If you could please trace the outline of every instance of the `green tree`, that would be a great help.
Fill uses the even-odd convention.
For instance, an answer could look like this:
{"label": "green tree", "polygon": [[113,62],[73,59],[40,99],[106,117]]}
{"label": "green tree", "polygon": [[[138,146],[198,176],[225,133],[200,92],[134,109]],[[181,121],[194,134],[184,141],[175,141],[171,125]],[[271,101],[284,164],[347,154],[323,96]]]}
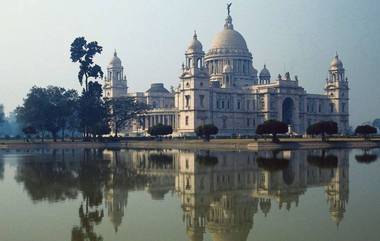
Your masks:
{"label": "green tree", "polygon": [[205,124],[207,125],[202,125],[197,127],[195,131],[195,132],[197,136],[202,138],[203,140],[208,142],[210,140],[210,136],[215,135],[217,134],[219,130],[218,129],[214,124]]}
{"label": "green tree", "polygon": [[71,103],[77,101],[77,94],[75,90],[66,90],[63,88],[51,86],[44,88],[34,86],[29,92],[24,100],[23,105],[16,108],[17,120],[25,126],[33,126],[40,134],[43,142],[46,131],[50,132],[56,142],[58,130],[64,130],[66,127],[67,120],[72,113]]}
{"label": "green tree", "polygon": [[356,135],[360,135],[364,136],[365,139],[368,139],[370,135],[378,133],[377,132],[377,128],[374,127],[370,125],[360,125],[356,127],[355,132]]}
{"label": "green tree", "polygon": [[41,135],[41,139],[43,143],[44,140],[45,133],[47,130],[47,124],[49,117],[48,107],[49,103],[48,98],[47,89],[34,86],[29,92],[24,100],[23,105],[16,108],[16,117],[19,123],[23,123],[24,126],[33,126]]}
{"label": "green tree", "polygon": [[91,42],[87,42],[87,40],[83,37],[77,37],[73,42],[70,49],[72,62],[78,62],[80,66],[79,65],[78,79],[81,86],[83,85],[83,78],[85,82],[85,91],[88,92],[88,79],[92,77],[96,79],[99,77],[103,78],[103,73],[100,66],[94,63],[93,59],[96,54],[101,54],[102,50],[102,47],[98,45],[96,41]]}
{"label": "green tree", "polygon": [[124,127],[129,124],[138,117],[138,115],[145,113],[148,107],[145,103],[138,102],[132,97],[122,97],[118,98],[106,99],[105,101],[108,108],[110,120],[116,138],[120,130]]}
{"label": "green tree", "polygon": [[274,120],[268,120],[263,123],[257,126],[256,130],[256,134],[261,135],[267,134],[271,134],[272,136],[272,142],[279,142],[279,140],[277,137],[278,134],[284,134],[288,132],[288,125],[285,123],[280,121]]}
{"label": "green tree", "polygon": [[31,140],[32,136],[33,135],[37,134],[37,132],[35,128],[31,126],[26,126],[28,127],[24,127],[22,130],[22,131],[25,135],[26,137],[26,141],[30,142],[28,141]]}
{"label": "green tree", "polygon": [[307,134],[312,135],[321,135],[322,137],[322,141],[326,141],[327,140],[326,135],[330,135],[337,134],[338,132],[338,127],[336,122],[332,121],[323,121],[310,125],[307,129]]}
{"label": "green tree", "polygon": [[148,129],[148,134],[152,136],[156,136],[156,137],[169,135],[172,134],[173,131],[172,126],[168,125],[158,124],[154,126],[153,126]]}

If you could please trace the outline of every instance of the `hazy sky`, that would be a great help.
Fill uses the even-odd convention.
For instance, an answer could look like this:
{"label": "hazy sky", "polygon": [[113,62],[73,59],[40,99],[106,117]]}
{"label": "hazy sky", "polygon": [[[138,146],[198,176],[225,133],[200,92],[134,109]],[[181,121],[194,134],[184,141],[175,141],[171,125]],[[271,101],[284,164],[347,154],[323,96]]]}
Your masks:
{"label": "hazy sky", "polygon": [[[185,51],[195,30],[206,51],[214,35],[222,29],[226,15],[226,1],[222,0],[133,0],[0,0],[0,103],[4,104],[7,112],[15,108],[33,85],[45,86],[54,85],[81,90],[76,78],[78,66],[69,60],[69,45],[76,36],[84,36],[89,40],[96,40],[105,48],[101,56],[95,60],[105,68],[116,48],[125,68],[130,91],[145,91],[152,82],[164,82],[167,87],[178,84],[178,78]],[[260,70],[265,62],[273,76],[288,71],[293,75],[297,74],[303,87],[310,93],[322,93],[329,64],[337,50],[342,59],[349,78],[351,93],[350,106],[351,124],[357,124],[380,116],[380,24],[379,19],[380,1],[376,0],[233,0],[232,11],[233,22],[236,30],[244,36],[253,55],[253,62],[256,69]]]}

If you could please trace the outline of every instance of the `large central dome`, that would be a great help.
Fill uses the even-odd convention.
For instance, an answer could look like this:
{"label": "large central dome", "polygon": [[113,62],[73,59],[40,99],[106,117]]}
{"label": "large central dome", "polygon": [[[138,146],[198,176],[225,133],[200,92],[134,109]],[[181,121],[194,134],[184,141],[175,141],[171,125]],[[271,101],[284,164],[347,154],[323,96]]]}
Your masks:
{"label": "large central dome", "polygon": [[233,75],[232,86],[246,86],[251,85],[257,82],[257,72],[252,63],[252,55],[249,50],[246,42],[243,36],[238,31],[234,30],[234,27],[232,23],[232,18],[229,11],[226,19],[225,20],[224,29],[215,36],[211,44],[211,46],[205,57],[205,63],[209,72],[211,82],[214,81],[221,83],[225,83],[223,80],[225,74]]}
{"label": "large central dome", "polygon": [[241,34],[233,29],[232,20],[232,19],[229,15],[226,20],[226,23],[224,27],[224,30],[218,33],[214,38],[211,45],[211,49],[237,49],[244,50],[248,51],[247,45],[245,40]]}

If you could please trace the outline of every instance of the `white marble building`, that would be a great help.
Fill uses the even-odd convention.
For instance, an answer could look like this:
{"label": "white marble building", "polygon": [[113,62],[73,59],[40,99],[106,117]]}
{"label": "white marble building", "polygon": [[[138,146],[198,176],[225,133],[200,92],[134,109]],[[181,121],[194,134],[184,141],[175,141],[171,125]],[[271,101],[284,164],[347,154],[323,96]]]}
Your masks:
{"label": "white marble building", "polygon": [[[149,127],[160,123],[172,125],[176,135],[193,135],[196,127],[203,124],[213,123],[218,127],[220,135],[245,135],[254,134],[257,125],[269,119],[275,119],[286,122],[295,133],[303,134],[308,126],[316,122],[324,120],[332,120],[338,123],[339,133],[347,133],[349,126],[349,93],[348,82],[342,62],[337,54],[333,59],[328,70],[328,77],[325,82],[325,94],[308,94],[301,85],[297,76],[291,77],[289,73],[272,77],[268,67],[264,65],[263,69],[258,73],[253,64],[253,58],[244,38],[234,27],[231,15],[229,13],[225,20],[224,29],[214,37],[209,50],[205,54],[202,44],[195,33],[185,53],[185,61],[183,65],[178,87],[170,91],[164,88],[163,84],[152,84],[151,88],[144,93],[128,93],[139,101],[143,101],[154,108],[139,120],[134,127],[134,131],[145,132]],[[105,85],[105,93],[107,97],[114,97],[127,95],[127,89],[125,76],[122,80],[123,68],[115,53],[108,69],[108,75]]]}

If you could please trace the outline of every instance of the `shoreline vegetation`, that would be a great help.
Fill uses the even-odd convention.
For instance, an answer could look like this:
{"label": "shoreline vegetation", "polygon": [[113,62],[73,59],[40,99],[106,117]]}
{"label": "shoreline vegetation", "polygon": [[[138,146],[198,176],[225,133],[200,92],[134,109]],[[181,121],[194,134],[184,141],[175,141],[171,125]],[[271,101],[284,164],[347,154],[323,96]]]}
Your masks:
{"label": "shoreline vegetation", "polygon": [[318,149],[341,148],[369,148],[380,147],[380,137],[375,137],[368,140],[364,138],[354,137],[331,137],[328,141],[324,141],[320,138],[282,138],[280,143],[274,143],[267,139],[213,139],[208,142],[198,139],[164,139],[159,141],[150,139],[134,140],[136,139],[127,139],[117,142],[86,142],[79,140],[72,141],[68,140],[63,142],[55,142],[51,139],[44,142],[25,142],[22,140],[0,140],[0,150],[25,149],[77,149],[98,148],[151,149],[184,149],[199,150],[203,149],[207,150],[211,149],[220,150],[249,150],[253,151],[268,150],[282,150],[305,149]]}

